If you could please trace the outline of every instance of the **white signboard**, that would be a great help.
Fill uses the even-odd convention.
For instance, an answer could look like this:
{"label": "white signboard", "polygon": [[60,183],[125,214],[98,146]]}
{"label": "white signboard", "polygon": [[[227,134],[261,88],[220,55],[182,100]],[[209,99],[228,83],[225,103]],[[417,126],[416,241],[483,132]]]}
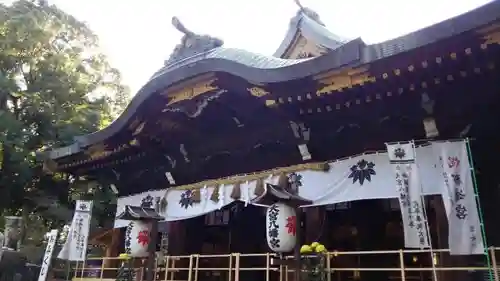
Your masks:
{"label": "white signboard", "polygon": [[449,238],[448,243],[451,255],[462,255],[485,254],[485,244],[482,238],[481,231],[481,225],[475,195],[471,172],[471,166],[469,162],[467,147],[464,141],[459,142],[439,143],[432,144],[439,160],[442,175],[443,195],[443,200],[445,204],[448,218],[449,228]]}
{"label": "white signboard", "polygon": [[43,259],[39,275],[38,281],[45,281],[50,267],[52,256],[57,238],[58,232],[58,230],[52,230],[49,235],[47,245]]}
{"label": "white signboard", "polygon": [[84,261],[86,257],[91,218],[92,201],[87,201],[77,200],[75,208],[74,216],[64,245],[57,258],[65,260],[74,261]]}
{"label": "white signboard", "polygon": [[403,225],[405,247],[410,248],[427,248],[430,246],[426,218],[424,210],[425,206],[422,199],[422,188],[416,162],[414,142],[388,144],[386,143],[390,164],[394,169],[394,176],[396,185],[396,189],[398,193]]}

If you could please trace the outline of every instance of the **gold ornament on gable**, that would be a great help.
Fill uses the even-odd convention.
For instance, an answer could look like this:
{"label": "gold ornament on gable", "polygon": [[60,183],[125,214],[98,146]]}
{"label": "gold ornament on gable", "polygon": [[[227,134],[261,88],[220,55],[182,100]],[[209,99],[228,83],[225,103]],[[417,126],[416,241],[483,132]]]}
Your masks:
{"label": "gold ornament on gable", "polygon": [[139,123],[137,127],[134,130],[132,134],[134,136],[135,136],[141,133],[143,130],[145,126],[146,122],[142,122],[140,123]]}
{"label": "gold ornament on gable", "polygon": [[211,85],[217,80],[217,78],[213,78],[199,82],[197,82],[191,85],[182,88],[176,91],[172,92],[168,91],[166,94],[169,99],[167,106],[182,101],[186,100],[190,100],[205,93],[215,90],[219,89],[219,87],[215,85]]}
{"label": "gold ornament on gable", "polygon": [[315,93],[319,96],[325,94],[329,94],[335,91],[340,91],[347,88],[352,88],[353,86],[362,85],[371,82],[375,82],[376,78],[370,75],[367,67],[361,67],[359,68],[354,68],[335,71],[315,77],[315,80],[318,80],[320,84],[325,85]]}
{"label": "gold ornament on gable", "polygon": [[255,97],[262,97],[267,95],[271,93],[265,90],[265,89],[258,87],[253,87],[251,88],[247,88],[247,92],[248,90],[250,94]]}
{"label": "gold ornament on gable", "polygon": [[266,106],[269,107],[273,107],[278,105],[276,102],[276,100],[266,100],[265,103]]}
{"label": "gold ornament on gable", "polygon": [[130,146],[138,146],[140,145],[140,141],[139,143],[138,139],[135,138],[133,139],[129,142]]}
{"label": "gold ornament on gable", "polygon": [[102,143],[98,143],[89,147],[84,153],[91,157],[89,158],[100,158],[108,156],[108,155],[112,152],[107,150],[107,145],[106,145]]}
{"label": "gold ornament on gable", "polygon": [[482,35],[482,40],[483,38],[484,42],[481,46],[482,49],[486,49],[487,45],[494,44],[500,44],[500,23],[496,23],[479,30],[478,33]]}
{"label": "gold ornament on gable", "polygon": [[128,128],[132,131],[135,130],[135,129],[141,122],[139,118],[135,118],[134,121],[131,122]]}
{"label": "gold ornament on gable", "polygon": [[499,30],[492,33],[488,34],[484,36],[483,37],[484,40],[486,45],[493,44],[500,44],[500,30]]}

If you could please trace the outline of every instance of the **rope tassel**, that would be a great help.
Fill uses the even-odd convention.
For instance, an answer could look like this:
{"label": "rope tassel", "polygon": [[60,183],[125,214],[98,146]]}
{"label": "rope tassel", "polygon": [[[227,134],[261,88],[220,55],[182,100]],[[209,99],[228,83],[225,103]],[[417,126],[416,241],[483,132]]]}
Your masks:
{"label": "rope tassel", "polygon": [[212,193],[210,197],[210,200],[216,203],[219,201],[219,193],[220,185],[216,185],[214,188]]}
{"label": "rope tassel", "polygon": [[235,200],[239,200],[241,197],[241,184],[239,183],[235,183],[233,186],[233,187],[230,197]]}
{"label": "rope tassel", "polygon": [[264,184],[264,180],[262,178],[258,178],[256,182],[256,186],[254,192],[254,193],[256,196],[260,196],[264,194],[265,190]]}
{"label": "rope tassel", "polygon": [[285,189],[287,188],[289,184],[288,177],[285,173],[281,173],[279,176],[278,182],[278,186],[281,188]]}
{"label": "rope tassel", "polygon": [[192,198],[193,202],[198,203],[202,202],[201,201],[201,194],[200,189],[197,189],[192,191]]}

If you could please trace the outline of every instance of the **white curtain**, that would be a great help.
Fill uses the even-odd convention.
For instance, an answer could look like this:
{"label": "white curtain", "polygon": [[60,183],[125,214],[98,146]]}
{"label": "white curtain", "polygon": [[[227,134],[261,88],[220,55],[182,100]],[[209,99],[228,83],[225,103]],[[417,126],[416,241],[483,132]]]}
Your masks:
{"label": "white curtain", "polygon": [[[375,199],[398,198],[399,194],[394,182],[394,170],[389,161],[388,153],[378,153],[361,155],[342,160],[330,162],[330,171],[326,172],[309,170],[297,172],[302,184],[299,189],[299,195],[314,202],[311,206],[318,206],[367,199]],[[186,208],[180,202],[185,191],[172,189],[170,191],[164,190],[150,191],[119,198],[117,204],[117,214],[121,213],[126,205],[139,206],[144,198],[148,196],[163,198],[166,193],[167,205],[166,212],[161,214],[169,221],[182,220],[206,214],[234,202],[230,195],[234,186],[228,185],[219,188],[219,192],[223,191],[217,203],[209,199],[215,187],[207,186],[201,195],[200,202],[194,203]],[[437,166],[437,161],[431,146],[416,147],[417,160],[422,188],[422,195],[435,195],[442,194],[442,184],[437,184],[442,181],[442,177]],[[241,184],[241,201],[249,202],[255,197],[254,192],[257,181],[252,181]],[[115,227],[127,227],[127,221],[115,220]],[[278,176],[268,177],[265,182],[276,184]]]}

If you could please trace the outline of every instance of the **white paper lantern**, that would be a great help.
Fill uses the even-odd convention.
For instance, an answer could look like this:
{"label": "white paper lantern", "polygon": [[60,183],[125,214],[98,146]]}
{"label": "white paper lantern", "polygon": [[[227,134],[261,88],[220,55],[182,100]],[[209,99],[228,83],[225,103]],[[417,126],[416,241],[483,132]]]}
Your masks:
{"label": "white paper lantern", "polygon": [[131,221],[127,227],[125,237],[125,246],[126,252],[132,257],[148,257],[148,248],[150,241],[150,236],[151,224],[140,221]]}
{"label": "white paper lantern", "polygon": [[293,250],[296,244],[296,214],[295,209],[283,203],[276,203],[269,207],[268,208],[266,214],[266,235],[269,248],[273,251],[278,252],[289,252]]}

